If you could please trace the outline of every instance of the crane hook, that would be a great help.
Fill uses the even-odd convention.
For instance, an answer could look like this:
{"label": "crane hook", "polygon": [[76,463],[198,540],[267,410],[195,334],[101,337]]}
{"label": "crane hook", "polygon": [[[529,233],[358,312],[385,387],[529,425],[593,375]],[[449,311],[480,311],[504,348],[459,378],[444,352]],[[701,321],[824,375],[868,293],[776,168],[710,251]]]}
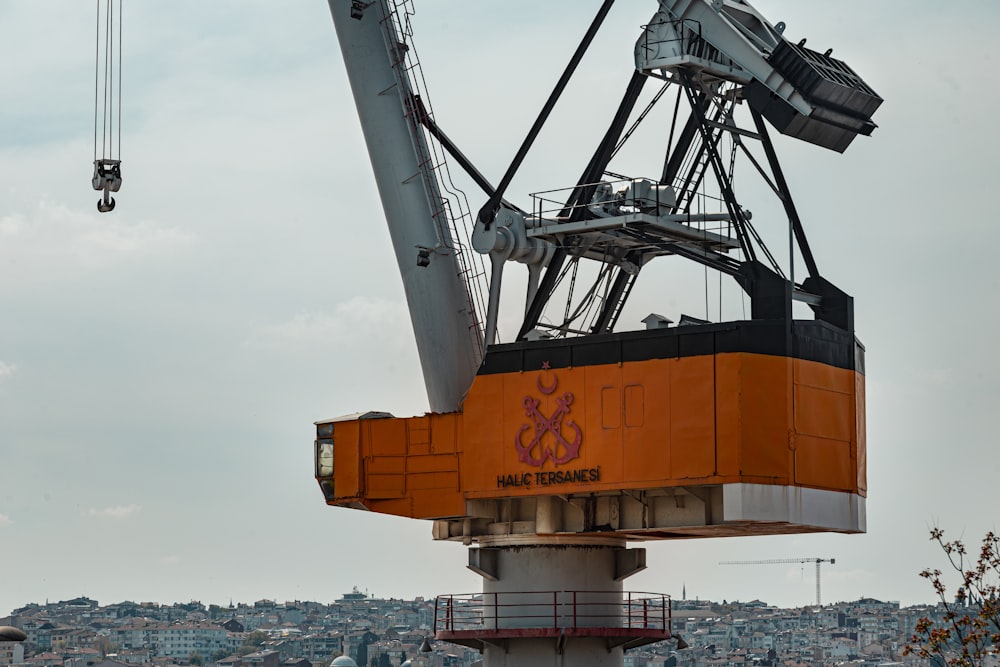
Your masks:
{"label": "crane hook", "polygon": [[[103,213],[114,210],[116,202],[110,193],[119,191],[122,182],[120,165],[121,151],[121,99],[122,77],[122,0],[118,0],[116,13],[115,0],[107,0],[102,13],[102,1],[98,0],[97,7],[95,63],[94,124],[94,168],[92,183],[94,190],[103,191],[103,197],[97,203],[98,211]],[[103,88],[100,80],[103,72]]]}
{"label": "crane hook", "polygon": [[114,210],[116,203],[110,192],[118,192],[122,182],[120,164],[121,160],[105,159],[94,160],[94,174],[92,178],[92,185],[95,191],[103,191],[103,198],[98,200],[97,207],[99,212],[108,212]]}

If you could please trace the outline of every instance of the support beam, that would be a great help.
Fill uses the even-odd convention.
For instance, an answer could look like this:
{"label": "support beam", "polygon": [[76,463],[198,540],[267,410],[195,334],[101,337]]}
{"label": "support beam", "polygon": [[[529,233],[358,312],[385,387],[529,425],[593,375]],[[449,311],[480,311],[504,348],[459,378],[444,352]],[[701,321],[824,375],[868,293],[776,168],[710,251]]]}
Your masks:
{"label": "support beam", "polygon": [[[596,182],[601,178],[613,154],[647,77],[638,72],[634,72],[630,80],[611,125],[606,132],[574,190],[569,197],[564,208],[559,217],[575,220],[583,216],[584,209],[580,206],[592,198]],[[566,257],[566,250],[560,245],[555,250],[540,284],[526,311],[525,317],[516,340],[523,340],[527,333],[536,326],[551,295]]]}
{"label": "support beam", "polygon": [[621,581],[647,568],[646,561],[646,550],[643,548],[635,548],[617,551],[615,555],[615,581]]}
{"label": "support beam", "polygon": [[498,581],[500,577],[497,550],[490,548],[476,548],[469,550],[468,555],[469,563],[467,567],[472,571],[478,574],[488,581]]}
{"label": "support beam", "polygon": [[728,211],[733,222],[733,226],[736,231],[745,259],[752,261],[756,259],[756,254],[747,237],[745,218],[733,192],[730,180],[724,169],[713,139],[713,134],[707,123],[703,104],[693,86],[691,78],[685,71],[681,75],[684,89],[687,93],[693,116],[697,119],[698,128],[702,135],[703,145],[709,156],[709,160],[714,171]]}
{"label": "support beam", "polygon": [[[420,95],[411,95],[411,105],[417,119],[480,188],[489,198],[496,194],[496,189],[432,118],[423,103]],[[504,199],[499,202],[506,208],[523,212],[522,210]]]}
{"label": "support beam", "polygon": [[791,225],[803,259],[810,277],[817,279],[820,275],[789,189],[762,116],[751,107],[751,112],[777,186],[781,200]]}
{"label": "support beam", "polygon": [[495,192],[479,212],[478,220],[489,228],[496,213],[505,192],[555,105],[597,33],[615,0],[605,0],[585,35],[535,121],[529,132],[501,180]]}

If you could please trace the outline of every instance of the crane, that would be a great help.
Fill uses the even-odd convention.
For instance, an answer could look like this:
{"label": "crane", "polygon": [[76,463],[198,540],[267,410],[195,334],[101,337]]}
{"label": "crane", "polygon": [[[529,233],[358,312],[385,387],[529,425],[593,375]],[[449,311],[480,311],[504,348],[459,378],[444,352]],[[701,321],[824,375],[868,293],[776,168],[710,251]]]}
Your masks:
{"label": "crane", "polygon": [[[625,593],[622,581],[646,567],[645,549],[628,547],[628,541],[813,532],[865,532],[864,348],[854,333],[853,299],[820,272],[767,128],[839,153],[876,127],[871,119],[882,100],[846,63],[784,38],[785,23],[772,24],[745,0],[658,0],[630,50],[635,64],[621,71],[623,92],[609,126],[577,131],[575,141],[591,143],[591,159],[518,205],[509,187],[615,1],[604,0],[506,170],[494,185],[437,125],[414,42],[412,0],[328,0],[405,292],[431,412],[404,418],[376,410],[316,421],[315,478],[328,505],[432,521],[433,539],[468,545],[468,567],[483,578],[483,593],[440,596],[435,607],[435,638],[479,649],[485,666],[571,664],[590,667],[620,667],[626,649],[672,638],[668,595]],[[643,319],[646,330],[619,330],[620,315],[644,266],[665,261],[690,261],[734,282],[746,307],[740,320],[714,322],[682,316],[678,325],[655,313]],[[517,262],[527,269],[527,292],[509,331],[499,326],[503,268]],[[475,214],[451,178],[448,159],[460,165],[487,201]],[[787,239],[788,256],[769,251],[764,238]],[[645,159],[618,150],[637,136]],[[812,318],[795,319],[793,300],[812,308]],[[606,96],[614,83],[587,81],[595,95]],[[518,95],[497,91],[503,105],[528,103]],[[740,171],[765,187],[744,189]],[[669,91],[674,103],[656,107]],[[551,155],[554,176],[561,156]]]}
{"label": "crane", "polygon": [[821,605],[821,563],[835,564],[836,560],[833,558],[828,559],[814,558],[791,558],[789,559],[772,559],[758,560],[736,561],[725,561],[718,563],[721,565],[755,565],[778,564],[798,564],[815,563],[815,568],[816,602],[817,607]]}
{"label": "crane", "polygon": [[[430,414],[398,418],[378,410],[317,421],[316,478],[328,504],[436,521],[438,539],[470,541],[481,533],[617,531],[636,540],[808,531],[865,531],[864,347],[855,335],[853,299],[820,270],[767,128],[839,153],[876,127],[870,117],[883,100],[844,62],[784,38],[785,23],[772,24],[744,0],[659,0],[653,18],[641,27],[623,96],[610,126],[577,137],[597,145],[578,179],[536,193],[520,207],[506,189],[614,2],[605,0],[506,172],[494,187],[436,123],[413,40],[412,1],[329,2],[406,296],[430,404]],[[651,263],[693,262],[733,281],[745,306],[742,319],[716,322],[648,316],[646,331],[618,331],[625,303]],[[510,339],[497,326],[504,267],[517,262],[528,269],[527,291]],[[645,121],[658,138],[671,127],[666,147],[648,143],[659,172],[646,177],[618,153]],[[451,179],[445,154],[463,168],[488,200],[476,215]],[[769,250],[764,238],[787,238],[788,257]],[[794,318],[795,300],[811,308],[813,318]],[[752,195],[738,194],[749,180],[760,180]],[[750,215],[758,201],[771,214]],[[479,269],[475,260],[486,257],[492,270]],[[506,514],[526,517],[517,529]]]}

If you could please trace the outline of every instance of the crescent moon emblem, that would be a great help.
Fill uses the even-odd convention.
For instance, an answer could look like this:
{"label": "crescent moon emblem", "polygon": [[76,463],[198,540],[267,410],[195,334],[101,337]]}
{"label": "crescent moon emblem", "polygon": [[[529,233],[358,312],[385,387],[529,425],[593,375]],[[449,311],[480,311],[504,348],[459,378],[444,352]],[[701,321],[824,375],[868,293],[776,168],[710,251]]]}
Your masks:
{"label": "crescent moon emblem", "polygon": [[558,378],[553,376],[553,381],[551,385],[547,386],[543,385],[542,380],[542,376],[540,375],[537,380],[537,387],[540,392],[545,395],[550,395],[556,390],[558,382]]}

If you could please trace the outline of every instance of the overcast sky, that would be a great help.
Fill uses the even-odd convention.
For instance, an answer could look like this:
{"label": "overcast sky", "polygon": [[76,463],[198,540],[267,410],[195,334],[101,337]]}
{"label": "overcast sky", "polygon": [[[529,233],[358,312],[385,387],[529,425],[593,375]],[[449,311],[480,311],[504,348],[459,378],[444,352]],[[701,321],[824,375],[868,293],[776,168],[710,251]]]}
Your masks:
{"label": "overcast sky", "polygon": [[[98,215],[90,182],[93,144],[94,3],[77,0],[1,0],[0,19],[0,437],[0,616],[21,604],[86,595],[105,603],[124,601],[334,600],[355,585],[376,595],[413,597],[480,590],[461,545],[432,542],[429,524],[326,507],[312,476],[313,420],[362,409],[419,415],[427,405],[399,280],[327,5],[321,0],[125,2],[123,174],[116,212]],[[859,138],[844,156],[783,138],[776,143],[823,274],[855,296],[857,331],[867,348],[869,533],[649,543],[649,569],[626,582],[626,588],[713,599],[754,599],[792,607],[813,602],[812,567],[719,567],[723,560],[805,557],[837,558],[822,575],[825,601],[871,596],[911,604],[932,599],[920,569],[943,564],[926,533],[935,524],[972,542],[996,525],[1000,469],[995,424],[1000,395],[998,279],[992,257],[1000,241],[995,209],[1000,145],[993,43],[1000,28],[1000,6],[991,0],[802,2],[759,0],[758,10],[819,51],[833,46],[885,99],[872,138]],[[417,0],[416,39],[438,120],[489,177],[498,180],[600,2]],[[509,193],[523,207],[529,192],[573,185],[630,76],[633,43],[656,3],[619,1],[559,111]],[[703,284],[654,285],[638,292],[630,327],[651,310],[673,316],[689,302],[702,304]],[[483,199],[469,190],[474,210]]]}

